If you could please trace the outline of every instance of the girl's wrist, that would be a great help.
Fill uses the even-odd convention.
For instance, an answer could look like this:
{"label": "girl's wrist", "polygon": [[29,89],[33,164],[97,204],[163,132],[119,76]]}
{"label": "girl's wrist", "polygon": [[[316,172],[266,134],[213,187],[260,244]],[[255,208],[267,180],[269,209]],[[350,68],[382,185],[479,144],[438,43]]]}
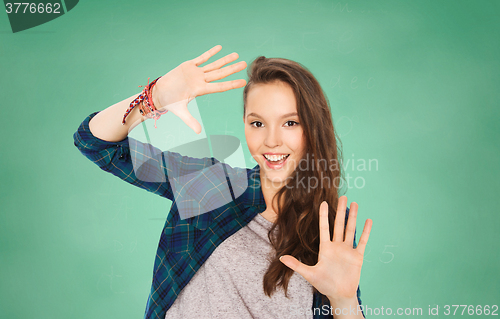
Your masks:
{"label": "girl's wrist", "polygon": [[344,309],[357,308],[359,305],[357,297],[347,298],[340,298],[328,297],[328,298],[330,302],[330,306],[334,309],[338,308],[340,309]]}
{"label": "girl's wrist", "polygon": [[152,95],[154,107],[158,110],[160,110],[162,106],[161,105],[158,100],[157,88],[156,84],[152,89]]}

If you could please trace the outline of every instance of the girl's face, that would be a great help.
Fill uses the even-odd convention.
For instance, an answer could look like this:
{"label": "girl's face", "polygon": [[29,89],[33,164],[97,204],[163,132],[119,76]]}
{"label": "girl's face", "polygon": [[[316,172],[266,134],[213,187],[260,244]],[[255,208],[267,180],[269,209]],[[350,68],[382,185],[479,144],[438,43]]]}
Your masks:
{"label": "girl's face", "polygon": [[260,166],[261,178],[266,178],[277,186],[282,185],[295,169],[303,155],[305,148],[305,137],[299,121],[295,96],[291,87],[283,82],[277,81],[269,84],[256,84],[248,91],[244,117],[246,141],[251,154]]}

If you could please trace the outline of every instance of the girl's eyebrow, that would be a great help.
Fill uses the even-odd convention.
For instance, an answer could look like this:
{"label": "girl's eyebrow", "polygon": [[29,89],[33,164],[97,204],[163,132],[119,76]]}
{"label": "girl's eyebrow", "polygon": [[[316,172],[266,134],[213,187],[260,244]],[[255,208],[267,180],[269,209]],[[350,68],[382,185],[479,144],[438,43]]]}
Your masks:
{"label": "girl's eyebrow", "polygon": [[[281,116],[280,118],[284,118],[294,116],[298,116],[298,113],[296,112],[291,112],[293,113],[288,113]],[[246,116],[248,117],[253,116],[258,118],[262,118],[262,117],[255,113],[250,113]]]}

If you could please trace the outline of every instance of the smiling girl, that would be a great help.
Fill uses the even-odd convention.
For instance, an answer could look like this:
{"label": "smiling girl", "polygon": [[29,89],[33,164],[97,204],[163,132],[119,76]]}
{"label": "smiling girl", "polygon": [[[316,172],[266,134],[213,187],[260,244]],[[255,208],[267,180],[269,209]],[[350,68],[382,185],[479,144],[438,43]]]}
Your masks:
{"label": "smiling girl", "polygon": [[[88,116],[74,135],[75,146],[102,169],[130,183],[173,201],[160,241],[155,261],[153,282],[146,309],[145,318],[308,318],[362,318],[359,284],[362,262],[372,223],[367,219],[358,246],[354,240],[358,205],[353,202],[348,210],[346,196],[338,197],[341,170],[319,165],[323,160],[327,163],[339,160],[335,133],[327,100],[318,82],[310,72],[298,63],[285,59],[259,57],[253,61],[248,73],[249,79],[212,83],[244,69],[247,64],[243,61],[224,67],[238,58],[236,52],[204,66],[200,66],[221,50],[221,46],[216,46],[195,59],[186,61],[156,81],[152,87],[150,101],[159,112],[173,112],[198,134],[202,128],[188,111],[187,104],[197,96],[245,87],[243,94],[245,135],[249,151],[258,164],[252,169],[247,169],[248,187],[243,194],[225,205],[201,215],[185,219],[180,218],[172,187],[166,178],[164,182],[143,181],[136,176],[131,157],[137,155],[137,149],[131,149],[128,132],[148,118],[146,101],[130,110],[129,106],[137,95]],[[174,160],[183,171],[197,172],[220,162],[214,158],[197,159],[155,149],[162,157],[151,159],[166,177],[173,172],[163,164]],[[140,143],[144,149],[153,146]],[[127,119],[123,125],[124,113]]]}

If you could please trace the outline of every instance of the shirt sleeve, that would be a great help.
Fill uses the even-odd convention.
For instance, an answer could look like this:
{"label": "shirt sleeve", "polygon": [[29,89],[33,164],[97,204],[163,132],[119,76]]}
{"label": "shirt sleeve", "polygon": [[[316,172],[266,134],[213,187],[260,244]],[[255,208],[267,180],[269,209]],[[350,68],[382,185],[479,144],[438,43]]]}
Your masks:
{"label": "shirt sleeve", "polygon": [[83,155],[93,162],[101,169],[118,177],[126,182],[173,201],[174,195],[169,179],[170,174],[176,179],[181,176],[202,170],[218,162],[215,158],[195,158],[184,156],[174,152],[163,151],[149,144],[143,143],[135,139],[127,137],[123,141],[113,142],[105,141],[94,136],[90,131],[89,122],[98,112],[93,112],[82,122],[73,136],[75,145]]}
{"label": "shirt sleeve", "polygon": [[[149,175],[157,174],[157,179],[152,178],[146,179],[142,178],[138,178],[138,169],[134,169],[130,148],[131,139],[127,136],[123,141],[113,142],[105,141],[94,136],[89,129],[89,121],[100,112],[95,112],[91,114],[82,122],[73,136],[75,145],[83,155],[96,164],[99,168],[116,176],[128,183],[169,199],[173,200],[172,190],[165,175],[160,169],[163,167],[162,162],[161,151],[148,144],[148,148],[151,154],[155,154],[160,156],[154,156],[148,161]],[[152,168],[156,168],[156,171],[151,171]],[[143,149],[146,145],[141,143]]]}

